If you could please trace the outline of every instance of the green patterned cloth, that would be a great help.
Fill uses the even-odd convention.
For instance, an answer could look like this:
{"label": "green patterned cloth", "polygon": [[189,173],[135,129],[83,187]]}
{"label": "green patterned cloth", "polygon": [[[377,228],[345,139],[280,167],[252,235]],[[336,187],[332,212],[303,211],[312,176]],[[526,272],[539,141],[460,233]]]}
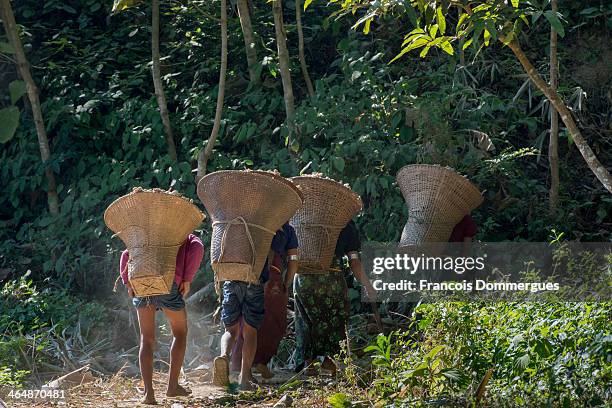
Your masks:
{"label": "green patterned cloth", "polygon": [[316,274],[312,275],[296,274],[294,281],[295,307],[296,359],[297,366],[301,367],[305,360],[313,359],[319,356],[333,356],[340,351],[340,342],[345,339],[346,324],[348,320],[349,308],[346,283],[343,272],[331,272],[326,274]]}
{"label": "green patterned cloth", "polygon": [[300,369],[305,361],[321,356],[327,356],[332,357],[340,351],[340,342],[346,339],[346,325],[348,321],[350,307],[347,284],[345,274],[352,279],[350,270],[342,258],[351,252],[360,252],[361,244],[358,229],[353,221],[349,221],[340,233],[336,244],[335,255],[332,265],[339,269],[321,274],[296,274],[294,280],[295,318],[296,350],[296,368]]}

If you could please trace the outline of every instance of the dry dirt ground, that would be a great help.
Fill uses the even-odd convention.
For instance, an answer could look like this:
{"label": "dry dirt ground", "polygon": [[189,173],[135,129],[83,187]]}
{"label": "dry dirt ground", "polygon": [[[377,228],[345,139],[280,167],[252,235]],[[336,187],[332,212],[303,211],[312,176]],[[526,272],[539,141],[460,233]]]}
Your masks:
{"label": "dry dirt ground", "polygon": [[[155,407],[166,408],[233,407],[273,407],[285,394],[293,400],[292,407],[328,407],[327,397],[336,392],[336,382],[329,378],[309,378],[297,377],[288,372],[277,373],[276,380],[270,384],[261,384],[257,391],[240,393],[233,391],[234,385],[226,389],[213,386],[210,382],[210,372],[191,373],[180,382],[192,391],[192,395],[188,397],[169,398],[165,396],[166,374],[156,373],[154,377],[154,386],[158,403]],[[98,378],[89,383],[73,386],[64,390],[64,399],[29,400],[25,399],[4,399],[7,408],[31,408],[54,407],[87,408],[116,408],[153,407],[140,403],[142,389],[139,380],[118,376],[107,378]],[[290,405],[279,405],[284,408]]]}

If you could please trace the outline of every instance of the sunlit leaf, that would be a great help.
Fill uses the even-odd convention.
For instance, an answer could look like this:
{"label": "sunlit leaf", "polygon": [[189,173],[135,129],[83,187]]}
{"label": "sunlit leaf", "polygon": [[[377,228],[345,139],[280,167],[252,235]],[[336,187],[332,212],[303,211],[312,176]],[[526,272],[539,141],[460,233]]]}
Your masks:
{"label": "sunlit leaf", "polygon": [[440,46],[441,49],[450,55],[454,55],[454,51],[453,47],[449,41],[444,41]]}
{"label": "sunlit leaf", "polygon": [[519,4],[519,0],[511,0],[512,5],[514,8],[518,8]]}
{"label": "sunlit leaf", "polygon": [[441,6],[437,8],[436,20],[441,34],[445,34],[446,30],[446,22],[445,18],[443,14],[442,8]]}
{"label": "sunlit leaf", "polygon": [[430,26],[429,31],[429,35],[433,38],[435,38],[438,31],[438,24],[433,24],[435,25]]}
{"label": "sunlit leaf", "polygon": [[303,8],[304,10],[305,11],[312,2],[312,0],[305,0]]}
{"label": "sunlit leaf", "polygon": [[460,28],[465,20],[467,19],[468,15],[467,13],[462,13],[458,20],[457,27],[456,25],[456,29],[458,32]]}
{"label": "sunlit leaf", "polygon": [[428,53],[430,48],[431,47],[427,46],[421,51],[420,56],[420,57],[424,58]]}
{"label": "sunlit leaf", "polygon": [[120,12],[134,6],[135,5],[141,2],[143,0],[115,0],[113,4],[112,11],[112,13]]}

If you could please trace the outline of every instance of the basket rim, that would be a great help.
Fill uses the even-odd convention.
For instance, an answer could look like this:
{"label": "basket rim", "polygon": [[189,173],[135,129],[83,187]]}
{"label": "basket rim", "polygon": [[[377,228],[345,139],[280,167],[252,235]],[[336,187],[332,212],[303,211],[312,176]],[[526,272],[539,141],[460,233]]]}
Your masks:
{"label": "basket rim", "polygon": [[140,191],[133,191],[117,198],[107,207],[104,213],[103,218],[106,225],[110,230],[116,233],[121,229],[114,228],[117,227],[111,214],[111,211],[121,209],[116,207],[118,207],[122,205],[124,201],[137,195],[145,196],[143,195],[153,195],[157,197],[162,197],[167,200],[175,202],[185,206],[185,211],[190,211],[200,219],[200,224],[207,216],[193,203],[182,196],[175,195],[167,192],[139,190]]}
{"label": "basket rim", "polygon": [[268,176],[274,179],[282,182],[289,186],[297,192],[303,204],[304,198],[304,194],[290,179],[283,176],[279,173],[276,173],[272,171],[264,170],[256,169],[258,170],[245,170],[245,171]]}
{"label": "basket rim", "polygon": [[219,170],[208,174],[207,174],[201,178],[197,185],[197,194],[201,201],[205,201],[202,198],[204,182],[209,179],[224,176],[251,177],[260,178],[262,181],[265,178],[272,179],[289,187],[297,196],[302,205],[304,201],[304,195],[300,190],[291,180],[279,175],[273,173],[273,172],[262,170]]}
{"label": "basket rim", "polygon": [[474,200],[476,203],[473,209],[481,205],[484,200],[482,193],[478,187],[470,180],[453,169],[437,164],[410,164],[402,167],[396,174],[396,181],[403,195],[404,193],[403,185],[400,182],[400,178],[408,177],[411,174],[434,170],[445,174],[461,183],[468,189],[471,196],[479,199]]}
{"label": "basket rim", "polygon": [[315,175],[301,175],[299,176],[291,177],[290,180],[298,182],[301,181],[305,181],[309,182],[314,181],[324,183],[326,183],[330,186],[339,190],[344,190],[353,202],[356,208],[354,212],[358,213],[363,210],[363,202],[359,194],[347,186],[342,183],[327,177],[323,177]]}

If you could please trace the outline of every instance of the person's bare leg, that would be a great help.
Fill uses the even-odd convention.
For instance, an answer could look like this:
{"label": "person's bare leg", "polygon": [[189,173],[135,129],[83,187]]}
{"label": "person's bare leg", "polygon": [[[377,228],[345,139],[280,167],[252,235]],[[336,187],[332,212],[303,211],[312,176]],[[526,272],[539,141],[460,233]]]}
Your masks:
{"label": "person's bare leg", "polygon": [[240,333],[240,325],[237,321],[236,323],[230,326],[225,328],[225,332],[222,337],[220,342],[221,354],[222,357],[228,357],[234,345],[237,340]]}
{"label": "person's bare leg", "polygon": [[217,386],[225,386],[229,385],[229,354],[240,333],[240,325],[238,320],[237,322],[225,328],[225,331],[222,337],[220,346],[221,350],[221,355],[213,360],[213,384]]}
{"label": "person's bare leg", "polygon": [[167,309],[163,310],[170,323],[173,339],[170,352],[170,367],[168,379],[168,384],[166,394],[168,397],[183,396],[188,396],[190,392],[178,384],[178,380],[185,355],[187,339],[187,316],[185,308],[178,311],[174,311]]}
{"label": "person's bare leg", "polygon": [[245,321],[243,327],[243,335],[244,341],[242,351],[242,363],[240,377],[240,384],[242,389],[247,390],[252,389],[251,383],[253,379],[251,370],[253,361],[257,350],[257,329],[251,326]]}
{"label": "person's bare leg", "polygon": [[149,306],[137,308],[138,319],[139,323],[141,337],[140,341],[139,360],[140,370],[144,385],[144,397],[141,403],[148,404],[156,404],[152,380],[153,374],[153,355],[155,340],[155,307],[151,305],[147,305]]}

